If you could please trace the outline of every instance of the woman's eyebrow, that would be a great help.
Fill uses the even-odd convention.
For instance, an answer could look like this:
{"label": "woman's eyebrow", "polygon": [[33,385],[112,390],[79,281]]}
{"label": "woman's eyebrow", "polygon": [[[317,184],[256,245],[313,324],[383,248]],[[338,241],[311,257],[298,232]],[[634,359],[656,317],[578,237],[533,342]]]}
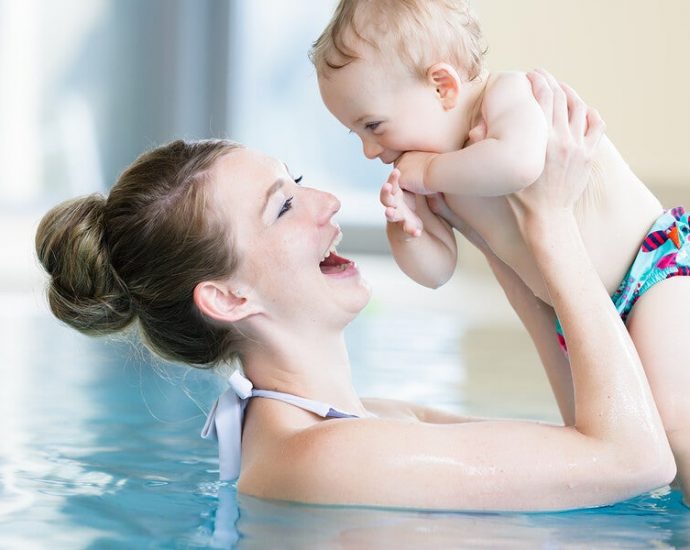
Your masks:
{"label": "woman's eyebrow", "polygon": [[264,204],[261,212],[265,212],[267,206],[270,199],[272,195],[280,189],[285,183],[285,179],[281,177],[276,180],[269,188],[266,193],[265,198]]}

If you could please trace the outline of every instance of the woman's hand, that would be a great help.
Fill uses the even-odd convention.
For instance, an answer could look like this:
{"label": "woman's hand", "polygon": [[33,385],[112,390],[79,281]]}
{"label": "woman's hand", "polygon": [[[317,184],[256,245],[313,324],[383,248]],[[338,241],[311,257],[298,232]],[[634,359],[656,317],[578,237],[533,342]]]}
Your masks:
{"label": "woman's hand", "polygon": [[605,126],[597,111],[588,107],[569,86],[557,82],[552,75],[544,71],[535,71],[527,74],[532,85],[534,94],[545,115],[549,131],[549,137],[546,154],[545,168],[542,174],[531,186],[506,197],[517,219],[525,238],[534,237],[534,230],[530,228],[530,220],[549,218],[572,212],[574,206],[587,184],[592,157],[603,134]]}

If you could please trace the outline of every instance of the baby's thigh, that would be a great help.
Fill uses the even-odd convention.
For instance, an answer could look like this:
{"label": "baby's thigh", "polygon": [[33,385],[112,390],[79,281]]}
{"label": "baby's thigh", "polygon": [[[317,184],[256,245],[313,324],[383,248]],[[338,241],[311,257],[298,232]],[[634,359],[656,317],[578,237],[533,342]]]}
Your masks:
{"label": "baby's thigh", "polygon": [[641,359],[667,432],[680,431],[685,432],[690,426],[690,334],[690,276],[677,276],[659,282],[642,295],[635,305],[627,321],[627,326]]}

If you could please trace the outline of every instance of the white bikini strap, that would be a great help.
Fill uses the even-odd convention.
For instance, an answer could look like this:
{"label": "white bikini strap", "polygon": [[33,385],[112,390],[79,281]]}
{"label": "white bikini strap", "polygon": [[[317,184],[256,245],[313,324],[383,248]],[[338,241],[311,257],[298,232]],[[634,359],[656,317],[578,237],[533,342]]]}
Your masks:
{"label": "white bikini strap", "polygon": [[233,480],[239,477],[241,456],[241,443],[243,416],[246,401],[241,400],[233,390],[227,389],[213,404],[201,433],[201,438],[217,441],[218,445],[220,477],[222,481]]}
{"label": "white bikini strap", "polygon": [[242,375],[239,371],[235,371],[229,378],[230,387],[218,398],[212,407],[201,433],[202,438],[218,441],[219,452],[220,480],[234,480],[239,476],[240,468],[243,415],[248,399],[252,397],[260,397],[279,400],[309,411],[325,418],[359,418],[356,415],[338,410],[325,403],[307,399],[287,393],[254,389],[251,381]]}
{"label": "white bikini strap", "polygon": [[327,418],[333,417],[344,418],[350,417],[357,418],[358,416],[350,413],[338,410],[323,402],[308,399],[282,392],[266,390],[254,389],[252,382],[237,370],[229,378],[230,385],[240,399],[246,400],[251,397],[260,397],[278,400],[285,402],[314,413],[322,417]]}

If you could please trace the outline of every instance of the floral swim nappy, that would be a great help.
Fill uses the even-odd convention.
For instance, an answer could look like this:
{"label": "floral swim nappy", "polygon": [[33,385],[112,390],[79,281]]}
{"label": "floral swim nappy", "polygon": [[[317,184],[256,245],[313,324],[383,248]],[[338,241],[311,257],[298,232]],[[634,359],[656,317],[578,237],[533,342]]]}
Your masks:
{"label": "floral swim nappy", "polygon": [[[674,276],[690,276],[690,217],[683,207],[676,207],[663,213],[656,221],[643,241],[639,251],[631,267],[612,298],[613,303],[624,322],[632,308],[641,295],[658,282]],[[560,321],[556,317],[556,331],[560,347],[568,353]]]}

